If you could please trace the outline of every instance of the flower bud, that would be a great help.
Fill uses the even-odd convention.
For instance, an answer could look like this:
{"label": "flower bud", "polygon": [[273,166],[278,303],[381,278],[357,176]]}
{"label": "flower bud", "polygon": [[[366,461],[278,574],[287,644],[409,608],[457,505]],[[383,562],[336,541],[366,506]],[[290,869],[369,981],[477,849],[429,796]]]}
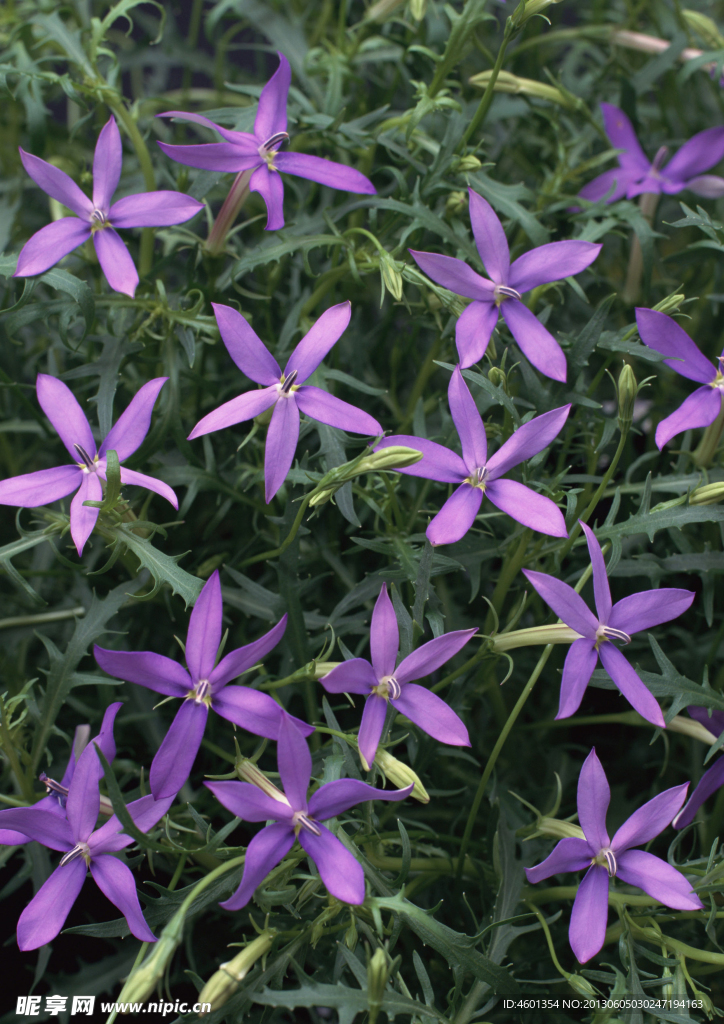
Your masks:
{"label": "flower bud", "polygon": [[474,172],[478,170],[482,167],[482,163],[478,158],[471,154],[459,158],[453,166],[453,170],[458,173],[463,173]]}
{"label": "flower bud", "polygon": [[217,1010],[228,1001],[238,988],[241,982],[256,962],[268,952],[271,947],[276,931],[272,929],[265,929],[261,934],[242,950],[230,961],[221,965],[217,971],[206,983],[198,997],[198,1002],[210,1004],[210,1008],[203,1011],[200,1015]]}
{"label": "flower bud", "polygon": [[720,49],[724,48],[724,39],[716,23],[709,17],[701,12],[689,9],[683,9],[681,14],[687,26],[699,35],[703,40],[707,48],[716,49]]}
{"label": "flower bud", "polygon": [[375,1024],[383,1001],[389,975],[389,969],[385,952],[382,948],[378,948],[370,960],[367,970],[367,990],[369,1013],[369,1024]]}
{"label": "flower bud", "polygon": [[[317,486],[323,488],[312,496],[309,502],[310,506],[315,507],[328,501],[339,488],[349,481],[365,473],[391,470],[405,468],[414,464],[423,458],[422,452],[412,448],[398,445],[382,449],[371,454],[351,461],[330,471]],[[328,486],[323,486],[326,482]]]}
{"label": "flower bud", "polygon": [[519,23],[521,26],[533,17],[542,13],[550,5],[561,2],[561,0],[530,0],[525,5],[524,9],[520,18]]}
{"label": "flower bud", "polygon": [[495,387],[505,386],[507,378],[505,372],[498,367],[493,366],[488,372],[488,378]]}
{"label": "flower bud", "polygon": [[[495,81],[494,90],[515,95],[527,95],[569,108],[574,105],[570,97],[555,86],[531,79],[520,77],[508,72],[500,71]],[[470,84],[482,88],[487,88],[492,76],[493,72],[489,70],[471,76],[469,80]]]}
{"label": "flower bud", "polygon": [[367,11],[364,18],[365,21],[373,21],[379,23],[383,22],[389,18],[396,8],[402,4],[405,0],[377,0],[379,1],[371,6]]}
{"label": "flower bud", "polygon": [[652,307],[653,310],[659,312],[669,315],[678,312],[682,303],[686,298],[685,294],[673,293],[668,296]]}
{"label": "flower bud", "polygon": [[374,760],[386,777],[400,789],[406,788],[412,783],[414,787],[410,796],[422,803],[429,803],[430,798],[416,773],[406,764],[398,759],[381,747],[378,747]]}
{"label": "flower bud", "polygon": [[416,21],[420,21],[425,17],[427,6],[427,0],[410,0],[410,12],[412,16]]}
{"label": "flower bud", "polygon": [[119,1002],[132,1003],[144,1002],[152,992],[165,971],[182,939],[185,911],[179,910],[174,915],[164,929],[149,955],[127,979],[119,996]]}
{"label": "flower bud", "polygon": [[386,287],[395,300],[399,301],[402,297],[403,287],[403,281],[396,261],[386,253],[381,253],[379,257],[379,267],[384,287]]}
{"label": "flower bud", "polygon": [[624,364],[618,380],[618,424],[620,432],[626,432],[630,428],[633,418],[634,406],[638,391],[638,385],[633,370],[629,364]]}
{"label": "flower bud", "polygon": [[716,482],[696,488],[689,496],[689,505],[703,505],[716,504],[724,499],[724,482]]}
{"label": "flower bud", "polygon": [[468,200],[468,196],[465,192],[459,191],[453,191],[448,197],[446,203],[446,214],[450,217],[459,215],[467,208]]}
{"label": "flower bud", "polygon": [[584,997],[597,999],[598,993],[588,980],[577,974],[571,974],[567,976],[567,982],[576,993]]}
{"label": "flower bud", "polygon": [[564,838],[572,838],[585,839],[585,835],[581,827],[570,822],[549,817],[541,816],[538,820],[536,824],[537,833],[561,839]]}

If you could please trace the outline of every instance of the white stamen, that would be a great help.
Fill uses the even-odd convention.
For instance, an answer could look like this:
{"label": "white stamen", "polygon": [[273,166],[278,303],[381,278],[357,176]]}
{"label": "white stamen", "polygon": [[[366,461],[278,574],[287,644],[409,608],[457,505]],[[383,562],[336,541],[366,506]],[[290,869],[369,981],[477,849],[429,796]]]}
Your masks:
{"label": "white stamen", "polygon": [[293,816],[293,825],[297,828],[302,828],[306,831],[316,836],[321,836],[321,830],[315,821],[304,812],[300,811],[296,811]]}
{"label": "white stamen", "polygon": [[91,857],[90,850],[87,843],[81,842],[76,845],[73,849],[65,854],[61,860],[59,866],[63,866],[68,863],[82,856],[88,865],[90,863]]}
{"label": "white stamen", "polygon": [[494,293],[494,299],[499,306],[502,301],[509,298],[521,300],[521,294],[516,290],[508,286],[499,284],[495,286]]}

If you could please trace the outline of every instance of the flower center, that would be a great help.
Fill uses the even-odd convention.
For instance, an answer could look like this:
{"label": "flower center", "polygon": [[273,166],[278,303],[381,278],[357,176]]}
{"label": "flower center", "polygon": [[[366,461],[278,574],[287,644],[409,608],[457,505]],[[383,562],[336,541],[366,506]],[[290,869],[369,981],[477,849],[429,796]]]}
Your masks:
{"label": "flower center", "polygon": [[48,796],[52,793],[61,798],[61,802],[62,806],[65,806],[65,799],[68,795],[68,789],[53,779],[50,778],[42,771],[39,776],[39,781],[45,785]]}
{"label": "flower center", "polygon": [[615,877],[617,870],[617,862],[613,850],[609,847],[600,850],[597,856],[591,860],[591,864],[604,867],[607,869],[609,877]]}
{"label": "flower center", "polygon": [[60,862],[60,867],[82,856],[88,866],[91,861],[91,856],[90,849],[87,843],[83,842],[79,842],[73,849],[64,855]]}
{"label": "flower center", "polygon": [[724,356],[719,356],[719,368],[716,373],[715,379],[709,383],[711,387],[724,391],[724,373],[722,369],[722,361]]}
{"label": "flower center", "polygon": [[372,692],[382,697],[387,700],[392,699],[399,699],[401,695],[401,686],[393,676],[385,676],[379,682],[377,686],[373,687]]}
{"label": "flower center", "polygon": [[91,227],[93,232],[108,227],[110,223],[106,215],[102,210],[95,208],[92,212],[90,216]]}
{"label": "flower center", "polygon": [[278,171],[273,161],[276,153],[283,143],[289,139],[288,133],[284,131],[274,134],[259,147],[259,156],[267,163],[269,171]]}
{"label": "flower center", "polygon": [[499,306],[507,299],[514,299],[521,300],[521,296],[519,292],[508,286],[499,284],[495,286],[494,293],[493,293],[495,302]]}
{"label": "flower center", "polygon": [[488,475],[488,471],[486,467],[480,467],[475,470],[465,481],[473,487],[479,487],[484,493],[486,489],[486,483]]}
{"label": "flower center", "polygon": [[294,369],[288,377],[282,379],[280,386],[281,393],[286,395],[289,394],[293,387],[298,375],[298,370]]}
{"label": "flower center", "polygon": [[195,703],[200,705],[204,703],[210,706],[211,702],[211,686],[208,679],[202,679],[197,681],[193,689],[187,695],[187,699],[193,699]]}
{"label": "flower center", "polygon": [[624,644],[628,644],[632,641],[630,635],[621,630],[606,625],[600,624],[596,632],[596,648],[598,649],[603,642],[607,641],[618,640]]}
{"label": "flower center", "polygon": [[316,836],[321,836],[321,830],[316,822],[304,812],[297,811],[293,813],[292,822],[297,837],[302,829]]}
{"label": "flower center", "polygon": [[74,447],[83,461],[76,464],[86,472],[97,472],[98,455],[92,458],[88,453],[81,445],[74,443]]}

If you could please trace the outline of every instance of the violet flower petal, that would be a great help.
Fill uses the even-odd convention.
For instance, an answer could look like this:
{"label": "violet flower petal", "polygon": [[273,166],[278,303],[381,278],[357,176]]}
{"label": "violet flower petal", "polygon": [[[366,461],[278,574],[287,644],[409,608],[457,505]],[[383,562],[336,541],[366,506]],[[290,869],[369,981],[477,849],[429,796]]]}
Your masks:
{"label": "violet flower petal", "polygon": [[255,155],[260,162],[261,158],[258,153],[259,143],[254,134],[226,128],[212,121],[203,114],[178,111],[170,111],[157,114],[158,118],[173,118],[199,124],[219,133],[225,141],[232,144],[241,152],[248,156]]}
{"label": "violet flower petal", "polygon": [[497,284],[507,284],[510,261],[509,247],[501,222],[491,206],[484,198],[469,188],[469,210],[472,228],[477,248],[486,271],[491,280]]}
{"label": "violet flower petal", "polygon": [[618,688],[634,709],[648,721],[661,728],[665,728],[665,722],[661,709],[656,700],[618,648],[611,642],[602,643],[599,653],[603,666]]}
{"label": "violet flower petal", "polygon": [[587,757],[580,772],[577,790],[577,806],[579,821],[590,848],[596,853],[611,844],[606,827],[606,816],[610,801],[610,788],[603,768],[594,748]]}
{"label": "violet flower petal", "polygon": [[514,261],[510,269],[508,285],[520,293],[524,293],[543,284],[561,280],[580,273],[593,263],[600,252],[602,245],[580,240],[570,240],[544,244],[524,254]]}
{"label": "violet flower petal", "polygon": [[208,679],[213,669],[221,638],[222,626],[222,602],[219,572],[215,570],[204,585],[194,605],[189,622],[185,650],[187,666],[194,682]]}
{"label": "violet flower petal", "polygon": [[326,310],[317,320],[292,352],[283,372],[285,378],[297,370],[296,386],[303,384],[314,372],[333,346],[339,339],[347,327],[351,317],[351,302],[345,301]]}
{"label": "violet flower petal", "polygon": [[611,847],[616,854],[631,847],[642,846],[658,835],[668,826],[685,803],[689,784],[688,782],[662,792],[637,809],[618,830],[611,841]]}
{"label": "violet flower petal", "polygon": [[145,438],[150,427],[152,411],[159,394],[168,377],[158,377],[149,381],[140,388],[101,444],[98,453],[100,458],[104,457],[108,450],[115,450],[120,462],[124,461],[136,451]]}
{"label": "violet flower petal", "polygon": [[487,439],[483,422],[470,391],[465,382],[458,365],[454,370],[449,383],[448,398],[451,414],[461,442],[463,458],[468,471],[471,475],[479,468],[485,467],[487,460]]}
{"label": "violet flower petal", "polygon": [[8,808],[0,811],[0,826],[19,832],[30,839],[38,842],[50,849],[67,852],[73,848],[74,844],[71,828],[66,818],[46,808],[41,808],[37,806],[31,807]]}
{"label": "violet flower petal", "polygon": [[75,217],[66,217],[47,225],[34,234],[23,247],[19,255],[14,277],[26,277],[42,274],[91,237],[91,227],[85,222]]}
{"label": "violet flower petal", "polygon": [[598,653],[593,640],[586,638],[581,638],[573,642],[566,656],[561,683],[559,709],[556,716],[557,721],[574,715],[580,705],[585,691],[598,660]]}
{"label": "violet flower petal", "polygon": [[129,652],[104,649],[94,644],[93,654],[99,666],[110,675],[129,682],[141,685],[164,695],[179,697],[185,697],[193,687],[193,682],[183,666],[169,658],[152,652]]}
{"label": "violet flower petal", "polygon": [[[173,489],[162,481],[139,472],[130,470],[125,467],[120,467],[121,484],[126,485],[139,486],[158,494],[163,497],[176,509],[178,509],[178,500]],[[105,480],[105,471],[99,467],[98,473]]]}
{"label": "violet flower petal", "polygon": [[611,104],[600,103],[606,133],[614,148],[624,151],[618,156],[621,167],[639,174],[647,173],[650,167],[650,162],[642,149],[629,119],[621,109]]}
{"label": "violet flower petal", "polygon": [[717,737],[724,731],[724,711],[695,706],[687,706],[687,710],[690,717],[697,721]]}
{"label": "violet flower petal", "polygon": [[322,785],[310,798],[308,808],[309,813],[316,821],[323,821],[336,816],[341,813],[362,802],[377,799],[392,801],[399,801],[406,798],[414,787],[409,786],[399,790],[382,790],[361,781],[352,779],[339,779]]}
{"label": "violet flower petal", "polygon": [[705,385],[692,393],[675,412],[661,420],[656,428],[655,441],[660,450],[676,435],[690,429],[709,426],[715,420],[722,408],[722,393],[719,389]]}
{"label": "violet flower petal", "polygon": [[264,822],[268,820],[277,820],[291,824],[294,811],[289,804],[273,798],[254,785],[233,780],[223,781],[204,782],[205,786],[211,791],[219,802],[236,816],[247,822]]}
{"label": "violet flower petal", "polygon": [[326,675],[319,680],[323,687],[330,693],[347,693],[368,694],[378,683],[380,678],[369,662],[361,658],[356,658],[339,664]]}
{"label": "violet flower petal", "polygon": [[182,704],[152,762],[149,777],[151,789],[155,800],[175,796],[186,781],[191,771],[202,740],[208,714],[208,705],[187,698]]}
{"label": "violet flower petal", "polygon": [[365,885],[363,868],[356,859],[324,825],[317,825],[322,833],[318,836],[303,829],[299,835],[300,844],[317,866],[322,881],[330,894],[340,901],[356,905],[363,904],[365,896]]}
{"label": "violet flower petal", "polygon": [[60,932],[71,909],[81,890],[87,874],[87,867],[83,858],[77,858],[56,869],[42,886],[20,916],[17,927],[17,939],[19,948],[23,951],[33,950],[49,942]]}
{"label": "violet flower petal", "polygon": [[401,661],[394,673],[396,679],[401,684],[430,675],[459,652],[477,632],[476,628],[472,628],[445,633],[425,643]]}
{"label": "violet flower petal", "polygon": [[[246,686],[226,686],[214,694],[211,705],[214,711],[226,719],[254,734],[277,741],[281,721],[284,716],[284,710],[271,696]],[[289,716],[300,731],[305,737],[314,731],[314,727],[293,716]]]}
{"label": "violet flower petal", "polygon": [[46,374],[37,374],[36,390],[38,402],[55,429],[74,463],[78,463],[81,458],[73,444],[80,444],[92,458],[96,452],[96,444],[88,421],[77,400],[66,384],[54,377]]}
{"label": "violet flower petal", "polygon": [[617,877],[627,884],[636,886],[666,906],[680,910],[702,910],[703,905],[699,897],[693,892],[691,884],[682,873],[661,859],[647,852],[640,850],[628,850],[617,857]]}
{"label": "violet flower petal", "polygon": [[716,370],[713,364],[707,359],[687,332],[672,318],[655,310],[636,307],[636,319],[641,339],[648,347],[667,356],[664,363],[681,375],[703,384],[711,382],[716,377]]}
{"label": "violet flower petal", "polygon": [[99,134],[94,154],[93,169],[93,207],[107,214],[109,210],[112,198],[118,186],[122,167],[122,144],[119,129],[112,115]]}
{"label": "violet flower petal", "polygon": [[474,487],[467,483],[462,483],[447,500],[437,514],[431,521],[426,530],[426,536],[433,546],[457,542],[465,535],[472,526],[480,508],[484,494],[480,487]]}
{"label": "violet flower petal", "polygon": [[[589,554],[591,559],[595,602],[599,620],[603,623],[615,625],[610,619],[612,607],[612,601],[605,563],[599,542],[592,531],[582,520],[578,521],[586,537]],[[627,634],[636,631],[626,629]]]}
{"label": "violet flower petal", "polygon": [[277,645],[284,633],[288,621],[285,613],[278,623],[262,637],[227,654],[212,671],[209,677],[212,693],[216,694],[232,680],[237,678],[259,660],[264,657]]}
{"label": "violet flower petal", "polygon": [[387,711],[387,700],[373,692],[366,700],[363,711],[358,734],[358,748],[365,769],[368,771],[374,760],[382,733]]}
{"label": "violet flower petal", "polygon": [[549,445],[558,436],[566,421],[571,407],[570,404],[550,411],[534,418],[519,427],[488,461],[487,466],[489,479],[494,480],[503,475],[516,465],[529,459]]}
{"label": "violet flower petal", "polygon": [[[393,605],[388,594],[386,584],[382,584],[372,615],[370,633],[371,662],[378,681],[387,676],[393,676],[395,672],[395,665],[400,643],[398,625]],[[353,692],[365,692],[360,690]]]}
{"label": "violet flower petal", "polygon": [[692,592],[676,588],[659,588],[661,589],[641,592],[631,595],[617,602],[607,620],[608,624],[631,635],[637,632],[646,630],[677,617],[685,612],[691,605],[696,595]]}
{"label": "violet flower petal", "polygon": [[295,392],[294,397],[298,409],[312,419],[349,432],[372,436],[378,436],[384,433],[382,426],[371,415],[315,386],[303,385]]}
{"label": "violet flower petal", "polygon": [[508,299],[501,304],[501,311],[512,334],[527,359],[544,375],[560,382],[566,382],[567,368],[565,355],[554,337],[525,305],[517,299]]}
{"label": "violet flower petal", "polygon": [[306,811],[307,806],[307,794],[311,778],[312,760],[306,740],[288,715],[283,714],[278,734],[277,749],[278,768],[284,791],[293,809]]}
{"label": "violet flower petal", "polygon": [[406,475],[415,476],[447,483],[462,483],[469,474],[466,466],[462,458],[442,445],[413,435],[393,435],[382,439],[374,448],[375,452],[388,447],[400,445],[413,448],[423,453],[423,459],[412,465],[397,471]]}
{"label": "violet flower petal", "polygon": [[267,208],[268,219],[265,230],[277,230],[284,227],[283,204],[284,187],[279,173],[270,171],[265,164],[257,168],[250,179],[249,186],[250,191],[259,193],[264,201]]}
{"label": "violet flower petal", "polygon": [[[228,142],[184,145],[173,145],[158,141],[158,145],[169,158],[186,166],[219,172],[236,173],[256,167],[262,162],[258,153],[248,154],[237,144]],[[220,130],[217,125],[215,130]]]}
{"label": "violet flower petal", "polygon": [[259,390],[247,392],[225,403],[202,418],[196,425],[188,436],[188,441],[198,437],[258,416],[276,403],[280,393],[277,384]]}
{"label": "violet flower petal", "polygon": [[65,172],[41,159],[25,151],[19,147],[20,157],[26,171],[32,179],[45,193],[58,201],[88,224],[93,210],[93,205],[91,201]]}
{"label": "violet flower petal", "polygon": [[97,520],[99,512],[97,508],[83,506],[83,502],[87,500],[101,501],[103,496],[101,484],[97,474],[93,473],[83,474],[80,486],[71,503],[70,514],[71,537],[76,546],[79,556],[81,555],[85,544],[93,529]]}
{"label": "violet flower petal", "polygon": [[125,863],[111,855],[102,855],[92,860],[90,870],[94,880],[106,897],[118,908],[125,918],[132,934],[138,939],[144,942],[155,942],[156,939],[143,917],[132,872]]}
{"label": "violet flower petal", "polygon": [[0,482],[0,504],[31,508],[51,503],[69,494],[80,486],[83,471],[77,466],[65,465],[18,476]]}
{"label": "violet flower petal", "polygon": [[285,480],[293,461],[299,435],[299,412],[294,395],[284,396],[276,403],[268,430],[265,451],[265,500],[268,505]]}
{"label": "violet flower petal", "polygon": [[[94,856],[119,851],[135,841],[133,837],[122,832],[123,826],[115,814],[103,825],[90,835],[88,845]],[[137,828],[142,832],[148,832],[167,812],[175,798],[175,794],[167,798],[155,800],[151,794],[127,803],[127,810]]]}
{"label": "violet flower petal", "polygon": [[665,179],[686,183],[686,179],[709,169],[719,162],[724,156],[724,127],[714,127],[697,133],[684,144],[666,165],[662,174]]}
{"label": "violet flower petal", "polygon": [[458,319],[456,325],[456,347],[459,355],[461,368],[467,368],[478,362],[483,358],[499,316],[498,306],[492,302],[474,301],[466,308]]}
{"label": "violet flower petal", "polygon": [[595,640],[599,623],[582,598],[567,584],[553,576],[531,570],[522,569],[524,574],[534,588],[564,623],[588,639]]}
{"label": "violet flower petal", "polygon": [[583,839],[572,837],[567,837],[559,841],[547,858],[539,864],[525,869],[526,876],[529,883],[535,884],[554,875],[583,870],[591,864],[592,852],[587,842]]}
{"label": "violet flower petal", "polygon": [[247,848],[243,874],[240,884],[234,895],[219,905],[229,911],[239,910],[248,903],[256,889],[272,870],[286,855],[295,843],[295,833],[289,824],[275,824],[267,826],[254,836]]}
{"label": "violet flower petal", "polygon": [[430,736],[443,743],[456,746],[471,746],[467,729],[458,715],[438,696],[426,688],[415,683],[408,683],[402,689],[401,697],[389,700],[392,706]]}
{"label": "violet flower petal", "polygon": [[282,53],[278,51],[279,63],[278,68],[262,89],[254,125],[254,134],[258,142],[262,143],[277,133],[287,131],[287,102],[291,79],[291,70],[288,60]]}
{"label": "violet flower petal", "polygon": [[232,359],[243,373],[252,380],[267,387],[279,383],[283,373],[276,360],[243,316],[236,310],[231,307],[216,303],[211,303],[224,344]]}
{"label": "violet flower petal", "polygon": [[280,152],[275,155],[274,164],[278,171],[295,175],[332,188],[358,194],[376,195],[376,188],[366,176],[356,169],[329,159],[298,152]]}
{"label": "violet flower petal", "polygon": [[607,204],[615,202],[626,196],[629,187],[638,176],[638,171],[628,171],[621,167],[616,167],[596,177],[579,191],[578,196],[590,202],[597,202],[605,197]]}
{"label": "violet flower petal", "polygon": [[[680,830],[693,822],[699,809],[710,796],[724,784],[724,757],[721,757],[705,772],[682,811],[673,819],[673,827]],[[5,813],[3,810],[0,814],[0,824]]]}
{"label": "violet flower petal", "polygon": [[410,254],[423,272],[432,280],[458,295],[481,301],[496,308],[493,296],[495,285],[468,266],[463,260],[438,254],[409,249]]}
{"label": "violet flower petal", "polygon": [[547,535],[562,537],[568,536],[563,515],[560,510],[551,499],[514,480],[506,479],[495,479],[487,485],[486,493],[491,503],[522,524]]}
{"label": "violet flower petal", "polygon": [[585,963],[603,948],[608,916],[608,899],[609,881],[607,869],[593,864],[579,885],[572,910],[569,931],[569,941],[573,951],[580,963]]}
{"label": "violet flower petal", "polygon": [[74,843],[86,842],[95,828],[99,813],[100,803],[99,782],[103,772],[97,750],[94,744],[89,744],[79,758],[74,774],[73,781],[69,789],[66,805],[66,815]]}
{"label": "violet flower petal", "polygon": [[111,226],[95,232],[93,236],[94,245],[99,262],[109,285],[113,290],[133,298],[139,279],[135,266],[126,245]]}
{"label": "violet flower petal", "polygon": [[698,175],[687,181],[686,186],[689,190],[702,197],[713,199],[724,197],[724,178],[717,175]]}
{"label": "violet flower petal", "polygon": [[142,193],[122,198],[110,208],[110,219],[114,227],[119,228],[163,227],[183,223],[189,220],[204,208],[204,204],[181,192],[168,190],[160,190],[150,193]]}

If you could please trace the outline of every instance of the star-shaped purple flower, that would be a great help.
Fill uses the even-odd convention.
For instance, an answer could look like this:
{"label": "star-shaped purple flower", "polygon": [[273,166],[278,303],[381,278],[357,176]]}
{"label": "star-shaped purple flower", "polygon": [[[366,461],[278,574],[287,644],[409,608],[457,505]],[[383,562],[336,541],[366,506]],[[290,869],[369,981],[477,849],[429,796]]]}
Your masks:
{"label": "star-shaped purple flower", "polygon": [[122,143],[116,122],[112,116],[99,134],[93,165],[94,184],[92,202],[67,174],[43,160],[20,149],[21,159],[26,171],[41,189],[72,211],[76,215],[55,221],[34,234],[21,250],[14,277],[26,277],[43,273],[92,236],[97,257],[110,286],[114,290],[133,297],[139,278],[127,248],[115,229],[168,226],[187,221],[203,208],[203,204],[180,192],[162,190],[125,197],[111,204],[120,179],[122,162]]}
{"label": "star-shaped purple flower", "polygon": [[485,495],[498,508],[522,524],[549,535],[567,537],[563,515],[553,501],[519,482],[502,478],[510,469],[541,451],[558,435],[568,416],[570,404],[533,418],[523,425],[489,459],[487,455],[487,439],[483,422],[460,370],[457,366],[452,375],[448,392],[450,411],[462,445],[462,457],[435,442],[409,435],[396,435],[385,438],[374,450],[396,445],[408,446],[423,453],[422,460],[397,472],[459,485],[427,527],[426,535],[433,545],[453,543],[461,539],[471,528]]}
{"label": "star-shaped purple flower", "polygon": [[[122,824],[115,815],[96,830],[100,804],[99,781],[103,773],[94,741],[79,756],[68,790],[64,815],[39,804],[29,808],[14,808],[3,811],[3,825],[64,854],[58,866],[22,913],[17,926],[18,947],[24,951],[33,950],[51,941],[59,933],[84,883],[88,868],[100,889],[125,917],[132,934],[143,941],[154,942],[155,938],[144,920],[131,870],[116,854],[135,840],[122,832]],[[156,801],[150,795],[131,802],[127,808],[136,826],[144,833],[154,826],[168,810],[174,798]],[[112,737],[97,745],[115,754]]]}
{"label": "star-shaped purple flower", "polygon": [[[270,695],[245,686],[226,686],[272,650],[282,637],[286,626],[287,616],[258,640],[232,651],[215,665],[222,634],[222,597],[218,571],[215,571],[204,586],[191,613],[185,648],[187,671],[175,660],[150,652],[121,652],[94,646],[94,655],[99,665],[109,674],[169,696],[184,700],[152,763],[150,774],[151,791],[157,800],[175,795],[188,778],[201,743],[210,707],[227,720],[259,736],[276,740],[284,711]],[[314,731],[312,726],[293,718],[305,735]]]}
{"label": "star-shaped purple flower", "polygon": [[277,750],[278,766],[284,793],[269,783],[262,789],[248,783],[225,781],[205,783],[221,803],[235,815],[249,822],[274,821],[255,836],[248,845],[241,883],[234,895],[220,905],[227,910],[238,910],[245,906],[261,882],[291,849],[297,838],[309,857],[315,862],[322,880],[331,895],[344,902],[359,905],[365,900],[365,886],[362,866],[322,822],[340,814],[361,802],[376,799],[398,801],[408,797],[414,786],[395,791],[383,791],[358,780],[342,779],[323,784],[307,799],[312,767],[312,761],[306,741],[292,720],[285,715],[280,728]]}
{"label": "star-shaped purple flower", "polygon": [[613,605],[603,556],[599,542],[588,526],[580,522],[586,537],[592,565],[594,593],[597,615],[593,614],[580,596],[573,588],[556,577],[530,570],[522,571],[538,593],[566,625],[580,634],[580,639],[574,640],[565,659],[557,719],[567,718],[577,711],[599,657],[605,670],[635,710],[654,725],[664,728],[665,722],[658,703],[636,672],[612,641],[617,640],[625,644],[630,642],[632,634],[648,629],[677,617],[689,608],[695,597],[694,592],[673,588],[661,588],[629,595]]}
{"label": "star-shaped purple flower", "polygon": [[677,194],[686,188],[701,196],[715,198],[724,195],[724,178],[701,173],[716,165],[724,156],[724,128],[716,127],[700,132],[687,141],[670,161],[664,166],[669,147],[661,147],[651,163],[642,150],[630,121],[624,112],[614,105],[602,102],[601,106],[606,133],[613,147],[622,151],[618,156],[619,166],[603,173],[591,181],[580,191],[579,196],[593,202],[608,196],[606,203],[612,203],[624,197],[631,199],[643,193]]}
{"label": "star-shaped purple flower", "polygon": [[442,700],[424,686],[417,685],[412,681],[428,676],[460,651],[476,632],[475,628],[456,631],[439,636],[424,644],[396,665],[399,648],[399,630],[393,606],[383,583],[373,612],[370,632],[371,662],[361,658],[355,658],[340,664],[319,681],[329,693],[354,693],[367,695],[358,736],[360,756],[365,769],[369,770],[375,756],[384,725],[388,703],[433,738],[451,745],[470,745],[468,731],[459,716]]}
{"label": "star-shaped purple flower", "polygon": [[380,424],[368,414],[319,388],[304,384],[346,329],[351,315],[351,303],[343,302],[326,310],[295,348],[282,372],[277,362],[241,314],[226,305],[212,304],[224,344],[235,363],[248,378],[264,386],[261,390],[248,392],[224,404],[201,419],[188,436],[192,439],[255,417],[274,406],[268,430],[265,454],[265,483],[266,503],[270,502],[283,483],[291,466],[298,441],[300,411],[312,419],[350,432],[374,436],[384,433]]}
{"label": "star-shaped purple flower", "polygon": [[334,188],[354,193],[376,194],[375,186],[360,172],[345,165],[304,153],[281,152],[280,147],[290,138],[287,129],[287,98],[291,80],[291,67],[283,53],[278,53],[280,63],[278,69],[262,90],[252,133],[225,129],[202,115],[176,111],[168,112],[157,116],[184,118],[218,131],[224,142],[199,145],[171,145],[159,142],[160,147],[172,159],[188,166],[219,172],[249,173],[248,188],[262,196],[268,211],[267,231],[284,227],[283,204],[283,183],[279,172],[289,173]]}
{"label": "star-shaped purple flower", "polygon": [[[673,821],[674,828],[680,829],[685,827],[693,822],[699,809],[709,797],[724,785],[724,757],[720,757],[714,763],[702,776],[694,791],[686,804]],[[710,715],[707,709],[690,705],[687,709],[690,716],[716,737],[724,733],[724,712],[713,710]]]}
{"label": "star-shaped purple flower", "polygon": [[610,840],[606,828],[606,815],[610,800],[610,789],[602,766],[593,748],[584,764],[579,777],[577,800],[579,822],[585,834],[585,839],[571,837],[562,839],[542,864],[526,869],[527,880],[534,884],[553,875],[588,869],[578,888],[572,911],[569,932],[571,948],[579,961],[584,964],[601,949],[604,943],[608,916],[609,879],[616,877],[626,884],[638,887],[664,905],[678,910],[700,910],[703,905],[685,876],[669,864],[652,854],[631,848],[646,844],[668,826],[685,800],[688,783],[664,791],[635,811]]}
{"label": "star-shaped purple flower", "polygon": [[703,385],[693,392],[675,412],[661,420],[656,429],[655,440],[659,450],[674,436],[686,430],[711,425],[721,412],[724,395],[723,353],[718,359],[718,368],[705,357],[691,338],[674,319],[658,311],[642,308],[636,308],[636,317],[641,339],[649,347],[667,356],[664,363],[686,378],[696,381]]}
{"label": "star-shaped purple flower", "polygon": [[545,244],[522,255],[511,264],[508,244],[501,222],[487,201],[469,188],[471,222],[477,248],[490,281],[477,273],[461,260],[443,255],[409,250],[418,265],[432,280],[455,293],[474,300],[458,319],[456,326],[456,343],[462,368],[468,367],[482,359],[501,311],[514,338],[529,361],[543,374],[558,381],[565,381],[567,368],[565,356],[557,341],[521,300],[522,294],[541,285],[563,279],[581,272],[595,260],[602,246],[580,240],[561,241]]}
{"label": "star-shaped purple flower", "polygon": [[[149,429],[152,411],[158,395],[168,377],[154,378],[141,387],[98,448],[86,416],[69,388],[61,381],[49,375],[38,374],[36,386],[38,401],[73,460],[73,465],[66,465],[9,478],[0,482],[0,504],[32,508],[51,503],[76,491],[70,510],[70,533],[80,556],[98,518],[99,509],[83,505],[86,500],[102,501],[103,491],[101,482],[106,480],[107,464],[106,453],[115,449],[120,463],[130,457],[142,443]],[[120,467],[121,484],[143,486],[164,497],[177,509],[178,501],[173,490],[166,484],[142,473]]]}

